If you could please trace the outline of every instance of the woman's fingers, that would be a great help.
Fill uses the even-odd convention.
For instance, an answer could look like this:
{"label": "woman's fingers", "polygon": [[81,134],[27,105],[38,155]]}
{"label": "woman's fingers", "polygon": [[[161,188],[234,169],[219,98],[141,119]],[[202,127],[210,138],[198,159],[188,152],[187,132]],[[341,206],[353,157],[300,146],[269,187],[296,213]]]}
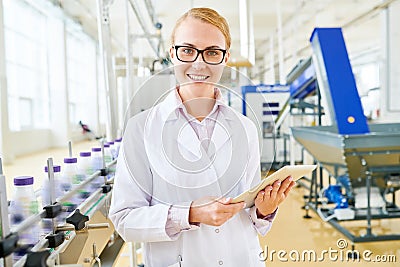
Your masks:
{"label": "woman's fingers", "polygon": [[272,188],[270,195],[270,199],[275,200],[276,198],[281,185],[281,182],[278,180],[273,183]]}
{"label": "woman's fingers", "polygon": [[268,190],[266,189],[265,189],[261,191],[257,194],[257,198],[256,196],[255,202],[260,203],[264,201],[265,193],[266,195],[265,190]]}
{"label": "woman's fingers", "polygon": [[288,195],[291,190],[296,184],[296,182],[295,181],[291,181],[290,185],[288,186],[284,193],[286,196]]}

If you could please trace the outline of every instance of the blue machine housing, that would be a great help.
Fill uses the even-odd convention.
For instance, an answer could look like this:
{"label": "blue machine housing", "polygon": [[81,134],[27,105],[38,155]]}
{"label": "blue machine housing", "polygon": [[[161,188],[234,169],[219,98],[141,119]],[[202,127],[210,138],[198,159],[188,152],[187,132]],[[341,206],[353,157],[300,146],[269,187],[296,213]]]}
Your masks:
{"label": "blue machine housing", "polygon": [[315,28],[310,39],[314,53],[313,63],[316,69],[320,88],[325,92],[332,119],[335,120],[339,134],[364,134],[370,132],[363,110],[350,63],[341,28]]}
{"label": "blue machine housing", "polygon": [[328,200],[329,202],[333,203],[337,204],[336,205],[335,209],[346,208],[348,208],[348,202],[345,196],[343,195],[342,194],[340,185],[329,185],[329,187],[324,191],[324,195]]}
{"label": "blue machine housing", "polygon": [[311,63],[310,66],[306,68],[302,74],[290,84],[290,94],[292,99],[303,99],[309,95],[311,93],[316,90],[317,86],[317,84],[315,70],[314,66]]}
{"label": "blue machine housing", "polygon": [[[242,114],[246,116],[247,110],[246,94],[251,93],[258,93],[256,94],[265,93],[270,93],[287,92],[289,91],[289,87],[285,85],[278,84],[272,85],[260,84],[258,85],[249,85],[241,86],[242,94]],[[279,115],[277,114],[271,114],[274,115]],[[265,114],[263,115],[267,115],[269,114]]]}

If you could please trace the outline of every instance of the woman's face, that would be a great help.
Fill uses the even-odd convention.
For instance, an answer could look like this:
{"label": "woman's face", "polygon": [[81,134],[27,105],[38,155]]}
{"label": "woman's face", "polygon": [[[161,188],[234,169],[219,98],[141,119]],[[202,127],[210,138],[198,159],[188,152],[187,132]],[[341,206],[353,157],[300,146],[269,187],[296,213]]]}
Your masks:
{"label": "woman's face", "polygon": [[[177,59],[175,48],[170,48],[170,56],[174,65],[175,75],[177,80],[181,87],[190,88],[191,92],[192,93],[198,96],[205,95],[209,95],[209,90],[213,90],[220,79],[224,68],[230,56],[228,50],[222,63],[218,65],[211,65],[204,62],[200,53],[195,62],[188,63],[182,62]],[[208,48],[218,48],[226,50],[225,38],[221,31],[216,27],[210,24],[194,18],[189,17],[183,21],[177,29],[176,28],[174,46],[184,45],[202,50]]]}

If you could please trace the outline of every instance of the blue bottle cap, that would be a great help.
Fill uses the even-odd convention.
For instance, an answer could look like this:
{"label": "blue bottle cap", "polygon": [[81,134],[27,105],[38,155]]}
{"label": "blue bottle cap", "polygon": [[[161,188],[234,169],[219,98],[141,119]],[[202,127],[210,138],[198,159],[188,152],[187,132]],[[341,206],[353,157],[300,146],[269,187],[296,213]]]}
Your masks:
{"label": "blue bottle cap", "polygon": [[29,185],[33,185],[34,179],[34,177],[30,176],[18,176],[20,177],[15,177],[14,180],[14,185],[19,186]]}

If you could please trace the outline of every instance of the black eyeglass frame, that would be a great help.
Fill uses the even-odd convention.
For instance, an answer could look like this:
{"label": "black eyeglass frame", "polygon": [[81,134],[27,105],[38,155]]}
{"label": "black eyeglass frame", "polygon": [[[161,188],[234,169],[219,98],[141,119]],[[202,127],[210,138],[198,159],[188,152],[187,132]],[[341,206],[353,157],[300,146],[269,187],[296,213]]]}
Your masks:
{"label": "black eyeglass frame", "polygon": [[[201,54],[203,61],[208,64],[213,65],[218,65],[222,63],[225,57],[227,50],[219,48],[207,48],[202,50],[195,48],[191,46],[181,45],[173,45],[175,46],[171,46],[175,49],[175,53],[178,60],[182,62],[189,63],[195,62],[200,54]],[[203,52],[208,50],[214,50],[221,51],[223,54],[221,61],[218,63],[211,63],[206,61],[204,57]],[[197,53],[196,57],[192,60],[181,60],[178,55],[178,49],[183,47],[193,49],[197,51]]]}

